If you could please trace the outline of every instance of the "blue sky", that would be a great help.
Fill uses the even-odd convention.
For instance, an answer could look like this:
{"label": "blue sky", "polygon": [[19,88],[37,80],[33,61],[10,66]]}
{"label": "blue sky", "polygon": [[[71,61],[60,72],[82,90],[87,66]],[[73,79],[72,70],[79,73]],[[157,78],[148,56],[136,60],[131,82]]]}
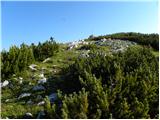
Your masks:
{"label": "blue sky", "polygon": [[27,44],[31,44],[32,42],[36,44],[40,41],[42,42],[50,38],[50,36],[53,36],[57,42],[66,42],[73,41],[86,38],[91,34],[96,35],[103,35],[112,33],[123,32],[130,32],[153,33],[158,33],[158,4],[156,1],[144,2],[55,2],[51,1],[45,2],[40,1],[32,2],[34,1],[26,2],[7,2],[3,1],[1,4],[1,10],[2,10],[1,14],[2,18],[1,17],[2,25],[2,48],[7,49],[12,45],[19,45],[24,42]]}

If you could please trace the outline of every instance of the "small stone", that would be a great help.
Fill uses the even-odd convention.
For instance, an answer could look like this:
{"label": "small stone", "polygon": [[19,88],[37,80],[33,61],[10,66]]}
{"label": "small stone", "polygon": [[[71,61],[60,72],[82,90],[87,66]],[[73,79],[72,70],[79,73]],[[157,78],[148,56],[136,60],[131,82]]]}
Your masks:
{"label": "small stone", "polygon": [[44,60],[43,63],[45,63],[51,60],[51,58],[48,58]]}
{"label": "small stone", "polygon": [[5,102],[9,102],[9,99],[6,99]]}
{"label": "small stone", "polygon": [[40,78],[44,78],[44,74],[43,73],[39,75]]}
{"label": "small stone", "polygon": [[32,94],[30,93],[23,93],[17,98],[19,99],[30,96]]}
{"label": "small stone", "polygon": [[9,81],[5,80],[2,84],[1,82],[1,87],[6,87],[9,83]]}
{"label": "small stone", "polygon": [[47,82],[47,79],[45,77],[41,79],[37,82],[40,84],[41,82],[42,84]]}
{"label": "small stone", "polygon": [[28,101],[27,102],[28,105],[33,105],[33,101],[30,100]]}
{"label": "small stone", "polygon": [[29,119],[33,118],[33,115],[31,113],[27,112],[26,114],[25,112],[24,119]]}
{"label": "small stone", "polygon": [[13,78],[14,77],[17,75],[13,74]]}
{"label": "small stone", "polygon": [[39,106],[46,104],[45,103],[45,101],[42,101],[37,104]]}
{"label": "small stone", "polygon": [[21,80],[20,79],[19,84],[22,84],[24,82]]}
{"label": "small stone", "polygon": [[29,67],[31,70],[36,71],[38,69],[34,68],[38,66],[34,64],[33,64],[32,63]]}

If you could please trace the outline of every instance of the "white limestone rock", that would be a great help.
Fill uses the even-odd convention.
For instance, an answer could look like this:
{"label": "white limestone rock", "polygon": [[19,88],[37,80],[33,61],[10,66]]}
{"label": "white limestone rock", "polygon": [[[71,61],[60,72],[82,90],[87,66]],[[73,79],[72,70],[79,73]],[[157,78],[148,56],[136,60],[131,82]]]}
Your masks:
{"label": "white limestone rock", "polygon": [[17,75],[13,74],[13,78],[14,77]]}
{"label": "white limestone rock", "polygon": [[19,84],[22,84],[24,82],[21,80],[20,79]]}
{"label": "white limestone rock", "polygon": [[8,86],[9,82],[10,81],[5,80],[2,84],[1,82],[1,86],[2,88]]}
{"label": "white limestone rock", "polygon": [[31,113],[27,112],[26,114],[25,112],[24,119],[29,119],[33,118],[33,115]]}
{"label": "white limestone rock", "polygon": [[45,63],[51,60],[51,58],[48,58],[44,60],[43,63]]}
{"label": "white limestone rock", "polygon": [[103,42],[104,42],[108,39],[104,38],[100,40],[102,41]]}
{"label": "white limestone rock", "polygon": [[40,78],[44,78],[44,74],[42,72],[39,76]]}
{"label": "white limestone rock", "polygon": [[20,99],[26,97],[32,96],[31,95],[31,93],[23,93],[17,98]]}
{"label": "white limestone rock", "polygon": [[37,69],[36,70],[37,65],[33,64],[32,63],[29,67],[30,69],[36,71]]}
{"label": "white limestone rock", "polygon": [[23,78],[21,77],[19,77],[19,84],[22,84],[23,82]]}
{"label": "white limestone rock", "polygon": [[9,102],[10,100],[11,99],[6,99],[5,102]]}
{"label": "white limestone rock", "polygon": [[39,106],[46,104],[45,103],[45,101],[42,101],[37,104]]}
{"label": "white limestone rock", "polygon": [[34,116],[30,113],[28,112],[24,115],[32,116]]}
{"label": "white limestone rock", "polygon": [[41,82],[42,84],[47,82],[47,79],[44,77],[38,81],[39,85]]}

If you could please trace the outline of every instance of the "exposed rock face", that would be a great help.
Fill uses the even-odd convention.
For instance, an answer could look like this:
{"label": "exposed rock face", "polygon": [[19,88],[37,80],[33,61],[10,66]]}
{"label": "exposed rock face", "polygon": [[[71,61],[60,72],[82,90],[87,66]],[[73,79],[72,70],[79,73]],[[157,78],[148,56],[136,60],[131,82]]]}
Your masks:
{"label": "exposed rock face", "polygon": [[82,40],[78,40],[80,41],[76,41],[74,42],[68,43],[68,50],[70,50],[74,48],[76,48],[80,45],[84,45],[89,43]]}
{"label": "exposed rock face", "polygon": [[127,48],[131,46],[136,45],[136,43],[134,42],[129,41],[125,40],[113,39],[106,39],[104,38],[98,41],[95,41],[94,44],[102,46],[107,46],[111,47],[111,52],[117,52],[121,51],[121,52],[125,50]]}
{"label": "exposed rock face", "polygon": [[116,52],[126,50],[124,49],[132,45],[136,45],[136,43],[134,42],[129,41],[125,40],[115,39],[107,38],[109,39],[103,38],[103,39],[96,41],[91,41],[87,42],[82,40],[69,43],[68,44],[68,50],[70,50],[74,48],[76,48],[81,45],[94,44],[102,46],[109,46],[112,48],[110,49],[114,51],[112,52]]}

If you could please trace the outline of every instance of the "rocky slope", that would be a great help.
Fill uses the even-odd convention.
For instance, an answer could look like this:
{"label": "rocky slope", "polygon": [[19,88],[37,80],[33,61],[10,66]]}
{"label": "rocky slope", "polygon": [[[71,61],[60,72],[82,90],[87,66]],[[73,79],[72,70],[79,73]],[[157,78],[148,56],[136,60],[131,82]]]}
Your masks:
{"label": "rocky slope", "polygon": [[[81,57],[90,57],[90,45],[94,45],[99,48],[104,48],[104,56],[107,54],[114,54],[118,52],[123,52],[129,47],[138,45],[137,43],[125,40],[115,39],[106,39],[104,38],[97,41],[88,41],[82,40],[69,43],[61,45],[62,49],[59,53],[58,52],[56,57],[52,57],[48,58],[41,62],[37,62],[30,65],[28,67],[24,74],[18,75],[12,74],[14,75],[10,78],[6,80],[2,80],[1,84],[2,94],[2,118],[44,118],[42,117],[46,115],[45,114],[43,107],[45,103],[45,98],[48,97],[51,103],[55,103],[54,102],[57,98],[57,85],[56,87],[57,81],[61,79],[60,71],[70,64],[74,63],[74,60]],[[17,112],[19,108],[23,112]],[[87,49],[83,48],[83,46],[87,46],[88,48]]]}

